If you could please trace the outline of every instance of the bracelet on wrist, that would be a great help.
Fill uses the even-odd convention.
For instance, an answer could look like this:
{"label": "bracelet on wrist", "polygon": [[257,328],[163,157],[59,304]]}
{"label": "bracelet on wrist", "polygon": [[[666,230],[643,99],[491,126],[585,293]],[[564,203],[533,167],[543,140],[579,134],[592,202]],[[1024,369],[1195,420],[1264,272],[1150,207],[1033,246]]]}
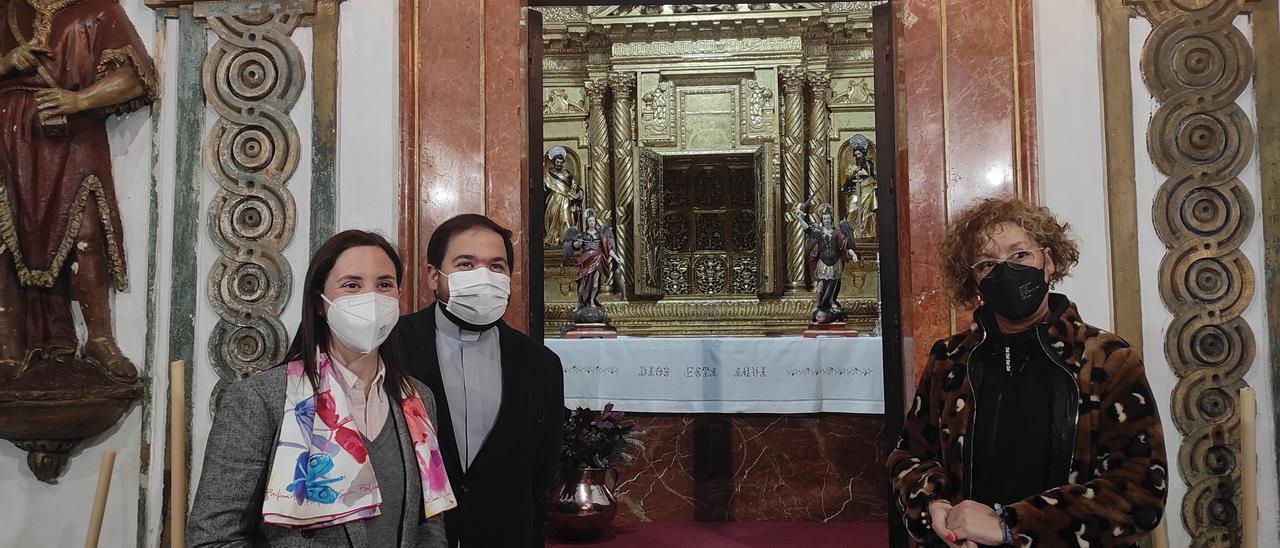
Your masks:
{"label": "bracelet on wrist", "polygon": [[1014,545],[1014,541],[1011,530],[1005,518],[1005,507],[997,502],[993,507],[996,515],[1000,523],[1002,532],[1002,543],[1005,545]]}

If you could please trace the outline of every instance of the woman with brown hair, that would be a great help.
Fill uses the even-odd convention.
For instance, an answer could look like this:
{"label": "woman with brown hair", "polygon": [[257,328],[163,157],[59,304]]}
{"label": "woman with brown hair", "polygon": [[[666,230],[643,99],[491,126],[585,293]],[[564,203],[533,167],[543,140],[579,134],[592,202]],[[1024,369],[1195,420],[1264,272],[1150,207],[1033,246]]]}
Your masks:
{"label": "woman with brown hair", "polygon": [[922,543],[955,546],[1130,546],[1159,523],[1165,505],[1167,472],[1161,424],[1139,353],[1118,336],[1084,323],[1072,301],[1048,290],[1067,276],[1080,254],[1065,225],[1046,210],[1015,199],[987,199],[961,214],[950,227],[941,247],[944,282],[954,306],[977,306],[969,329],[934,344],[898,441],[887,463],[899,510],[911,535]]}
{"label": "woman with brown hair", "polygon": [[457,505],[448,482],[434,426],[437,417],[434,397],[425,386],[403,373],[396,345],[381,347],[398,321],[402,263],[391,245],[378,234],[349,229],[332,237],[316,251],[305,277],[300,326],[282,364],[235,383],[223,398],[210,433],[201,478],[188,523],[188,541],[193,546],[366,546],[445,547],[442,512]]}

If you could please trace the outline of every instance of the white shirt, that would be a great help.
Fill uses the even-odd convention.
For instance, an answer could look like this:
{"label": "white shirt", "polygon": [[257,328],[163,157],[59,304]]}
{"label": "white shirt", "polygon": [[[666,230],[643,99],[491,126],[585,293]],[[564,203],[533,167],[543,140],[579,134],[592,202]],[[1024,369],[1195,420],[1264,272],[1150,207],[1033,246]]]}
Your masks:
{"label": "white shirt", "polygon": [[369,386],[362,381],[335,356],[330,356],[338,374],[335,378],[351,406],[351,412],[358,432],[366,438],[371,440],[379,434],[387,418],[390,407],[384,388],[385,368],[381,360],[378,360],[377,371]]}
{"label": "white shirt", "polygon": [[498,328],[491,328],[481,332],[463,330],[446,317],[438,304],[435,311],[437,328],[436,333],[436,352],[460,460],[464,471],[469,467],[496,422],[502,398],[501,354]]}

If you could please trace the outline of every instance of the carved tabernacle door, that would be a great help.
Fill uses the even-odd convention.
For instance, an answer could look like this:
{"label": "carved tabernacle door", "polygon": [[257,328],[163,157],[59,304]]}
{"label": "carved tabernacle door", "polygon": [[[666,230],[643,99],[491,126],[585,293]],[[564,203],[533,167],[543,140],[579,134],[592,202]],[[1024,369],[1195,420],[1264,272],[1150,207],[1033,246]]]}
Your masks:
{"label": "carved tabernacle door", "polygon": [[779,202],[780,198],[778,185],[772,169],[773,148],[771,142],[765,142],[753,153],[753,172],[757,199],[756,206],[756,227],[760,232],[757,241],[756,263],[759,282],[758,292],[762,296],[770,296],[778,294],[781,290],[778,246],[777,229],[780,211]]}
{"label": "carved tabernacle door", "polygon": [[663,224],[663,156],[647,148],[636,147],[634,155],[636,197],[633,202],[635,228],[633,233],[636,245],[631,248],[635,250],[633,259],[634,277],[634,294],[640,297],[659,298],[664,296],[663,272],[666,256],[664,242],[665,228]]}
{"label": "carved tabernacle door", "polygon": [[770,298],[780,292],[778,239],[780,190],[773,175],[771,143],[760,146],[751,157],[743,153],[721,153],[665,156],[646,148],[638,148],[634,155],[636,196],[633,205],[635,262],[632,277],[636,280],[633,295],[645,298],[739,298],[751,295]]}

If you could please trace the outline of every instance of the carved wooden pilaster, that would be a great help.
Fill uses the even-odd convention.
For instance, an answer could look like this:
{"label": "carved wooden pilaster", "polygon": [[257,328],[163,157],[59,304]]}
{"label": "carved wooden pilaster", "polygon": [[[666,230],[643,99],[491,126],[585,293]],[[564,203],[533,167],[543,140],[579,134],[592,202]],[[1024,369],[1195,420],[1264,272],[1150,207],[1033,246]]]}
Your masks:
{"label": "carved wooden pilaster", "polygon": [[[1165,335],[1165,356],[1177,377],[1170,414],[1182,437],[1178,470],[1188,488],[1182,503],[1182,521],[1190,534],[1192,546],[1242,546],[1242,513],[1256,510],[1251,501],[1242,500],[1241,437],[1237,400],[1255,358],[1255,332],[1242,316],[1253,298],[1256,271],[1240,246],[1250,237],[1255,213],[1254,197],[1239,177],[1252,160],[1258,133],[1239,100],[1255,77],[1255,51],[1234,19],[1248,11],[1247,2],[1222,0],[1200,3],[1128,1],[1153,26],[1143,45],[1141,68],[1144,83],[1159,105],[1148,121],[1147,146],[1153,166],[1167,179],[1157,189],[1151,213],[1156,232],[1168,250],[1159,266],[1159,293],[1173,316]],[[1268,24],[1254,19],[1255,44],[1275,43],[1274,10]],[[1256,110],[1265,118],[1270,98],[1258,87]],[[1259,73],[1256,81],[1265,83],[1265,75]]]}
{"label": "carved wooden pilaster", "polygon": [[830,129],[829,99],[831,92],[831,74],[823,72],[809,72],[807,76],[810,92],[810,106],[808,115],[808,194],[816,203],[821,202],[831,203],[833,209],[837,207],[834,193],[830,185],[830,146],[828,141]]}
{"label": "carved wooden pilaster", "polygon": [[613,210],[613,196],[610,184],[610,153],[609,134],[604,104],[604,100],[608,87],[606,79],[586,80],[584,84],[588,100],[588,126],[589,144],[588,161],[590,166],[586,194],[586,202],[588,206],[597,210],[599,219],[612,225],[614,221]]}
{"label": "carved wooden pilaster", "polygon": [[[614,221],[617,247],[619,254],[627,264],[632,264],[632,209],[634,197],[634,168],[633,161],[635,140],[634,123],[635,95],[637,79],[634,73],[616,72],[609,75],[609,82],[613,99],[613,125],[612,129],[614,161],[614,174],[613,185],[616,202],[616,209]],[[623,268],[626,275],[623,285],[630,292],[632,268]]]}
{"label": "carved wooden pilaster", "polygon": [[[783,168],[783,210],[789,212],[806,199],[805,168],[804,87],[807,73],[801,66],[780,67],[779,74],[782,81],[783,95],[783,127],[781,152]],[[803,235],[799,222],[788,215],[786,221],[786,290],[791,291],[804,290],[806,278],[803,251]]]}
{"label": "carved wooden pilaster", "polygon": [[207,289],[212,308],[219,318],[209,338],[210,361],[219,378],[214,398],[231,382],[280,363],[289,344],[288,333],[279,318],[291,297],[293,273],[284,251],[294,236],[297,220],[294,198],[288,186],[300,160],[299,132],[289,114],[301,95],[306,77],[303,53],[290,36],[304,18],[299,5],[286,3],[269,7],[226,2],[199,6],[218,39],[206,56],[202,67],[206,102],[217,116],[205,142],[205,166],[220,187],[210,203],[208,214],[209,234],[220,254],[209,272]]}

